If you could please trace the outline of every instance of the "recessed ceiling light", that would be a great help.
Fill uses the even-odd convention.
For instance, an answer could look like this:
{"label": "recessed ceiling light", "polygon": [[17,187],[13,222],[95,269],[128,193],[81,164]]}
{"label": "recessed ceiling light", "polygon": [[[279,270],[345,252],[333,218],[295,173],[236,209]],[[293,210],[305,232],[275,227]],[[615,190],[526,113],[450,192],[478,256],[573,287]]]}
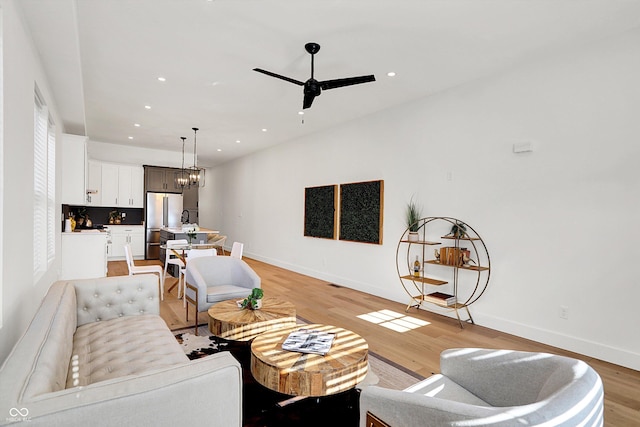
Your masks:
{"label": "recessed ceiling light", "polygon": [[300,111],[299,110],[298,115],[304,115],[304,111]]}
{"label": "recessed ceiling light", "polygon": [[263,132],[267,132],[267,129],[265,128],[262,129]]}
{"label": "recessed ceiling light", "polygon": [[387,76],[392,77],[396,76],[396,73],[394,72],[389,72],[388,71]]}
{"label": "recessed ceiling light", "polygon": [[136,127],[140,127],[141,125],[138,123],[134,123],[135,128]]}
{"label": "recessed ceiling light", "polygon": [[217,151],[220,152],[223,150],[220,148],[218,148]]}
{"label": "recessed ceiling light", "polygon": [[151,109],[151,106],[147,105],[146,104],[144,108],[147,109]]}
{"label": "recessed ceiling light", "polygon": [[236,142],[238,145],[241,141],[240,140],[236,140]]}
{"label": "recessed ceiling light", "polygon": [[159,80],[157,81],[164,82],[166,81],[166,78],[162,77],[158,77],[157,79]]}
{"label": "recessed ceiling light", "polygon": [[128,137],[129,140],[133,140],[133,137],[131,136]]}

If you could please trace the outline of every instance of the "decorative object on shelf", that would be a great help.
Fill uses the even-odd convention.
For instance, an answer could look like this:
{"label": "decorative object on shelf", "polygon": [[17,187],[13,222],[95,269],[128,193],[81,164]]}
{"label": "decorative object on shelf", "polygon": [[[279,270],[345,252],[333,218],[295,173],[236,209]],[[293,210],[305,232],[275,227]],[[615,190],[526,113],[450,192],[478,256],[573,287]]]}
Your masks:
{"label": "decorative object on shelf", "polygon": [[407,226],[409,230],[408,239],[411,242],[417,242],[419,239],[418,233],[419,223],[422,214],[422,210],[414,201],[412,196],[410,200],[407,204],[405,214]]}
{"label": "decorative object on shelf", "polygon": [[186,137],[179,137],[182,141],[182,166],[179,172],[177,172],[175,180],[178,187],[184,190],[184,188],[189,186],[190,181],[189,180],[189,173],[185,170],[184,159],[185,147],[185,143]]}
{"label": "decorative object on shelf", "polygon": [[413,271],[414,277],[420,277],[421,268],[421,264],[419,260],[419,256],[417,254],[415,259]]}
{"label": "decorative object on shelf", "polygon": [[249,309],[254,310],[260,309],[262,306],[262,299],[264,296],[263,290],[260,288],[253,288],[250,294],[243,300],[239,304],[241,308]]}
{"label": "decorative object on shelf", "polygon": [[202,175],[204,174],[204,170],[198,168],[197,163],[197,140],[196,135],[199,128],[193,127],[192,129],[194,132],[194,147],[193,166],[188,169],[189,175],[188,173],[189,185],[192,186],[202,186],[203,182]]}
{"label": "decorative object on shelf", "polygon": [[[468,308],[482,296],[488,286],[491,264],[489,254],[484,241],[473,228],[464,222],[450,217],[424,217],[417,221],[418,242],[409,241],[410,228],[406,229],[400,238],[396,253],[396,263],[398,275],[404,289],[411,298],[406,310],[412,307],[420,308],[425,304],[434,305],[454,312],[461,328],[464,322],[475,323]],[[419,261],[421,256],[422,274],[415,275],[415,258]],[[440,245],[444,243],[453,243],[453,246],[444,246],[433,250],[427,248],[434,245]],[[465,320],[461,316],[461,312],[467,313]],[[465,247],[459,245],[464,241]],[[432,253],[434,258],[429,259]]]}

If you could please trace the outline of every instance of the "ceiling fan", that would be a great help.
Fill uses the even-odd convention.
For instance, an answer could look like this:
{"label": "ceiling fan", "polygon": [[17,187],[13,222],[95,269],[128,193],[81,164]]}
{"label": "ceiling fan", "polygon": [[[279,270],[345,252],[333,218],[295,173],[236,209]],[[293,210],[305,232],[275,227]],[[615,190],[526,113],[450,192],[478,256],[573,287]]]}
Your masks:
{"label": "ceiling fan", "polygon": [[310,108],[315,98],[320,95],[322,90],[326,90],[346,86],[375,81],[375,75],[369,75],[321,81],[314,79],[314,56],[320,49],[320,45],[311,41],[310,43],[305,44],[305,49],[311,56],[311,77],[305,83],[294,79],[271,72],[258,68],[254,68],[253,70],[267,75],[273,77],[281,79],[304,87],[303,109]]}

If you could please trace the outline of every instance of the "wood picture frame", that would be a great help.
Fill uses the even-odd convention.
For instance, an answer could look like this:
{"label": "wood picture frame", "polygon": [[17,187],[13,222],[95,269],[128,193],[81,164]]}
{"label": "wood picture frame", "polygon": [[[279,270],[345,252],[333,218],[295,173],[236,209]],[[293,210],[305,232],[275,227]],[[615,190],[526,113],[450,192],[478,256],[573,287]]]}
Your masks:
{"label": "wood picture frame", "polygon": [[384,180],[370,181],[345,184],[340,184],[340,205],[339,236],[340,240],[377,244],[382,244],[383,238],[383,212]]}

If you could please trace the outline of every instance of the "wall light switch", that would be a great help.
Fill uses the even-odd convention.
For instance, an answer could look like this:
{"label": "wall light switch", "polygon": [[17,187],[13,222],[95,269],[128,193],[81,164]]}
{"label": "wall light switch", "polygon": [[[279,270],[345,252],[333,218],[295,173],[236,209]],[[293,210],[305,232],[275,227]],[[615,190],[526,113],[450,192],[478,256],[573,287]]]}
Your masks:
{"label": "wall light switch", "polygon": [[513,145],[513,152],[515,153],[519,153],[532,152],[533,150],[533,146],[532,142],[528,141],[527,142],[515,143]]}

